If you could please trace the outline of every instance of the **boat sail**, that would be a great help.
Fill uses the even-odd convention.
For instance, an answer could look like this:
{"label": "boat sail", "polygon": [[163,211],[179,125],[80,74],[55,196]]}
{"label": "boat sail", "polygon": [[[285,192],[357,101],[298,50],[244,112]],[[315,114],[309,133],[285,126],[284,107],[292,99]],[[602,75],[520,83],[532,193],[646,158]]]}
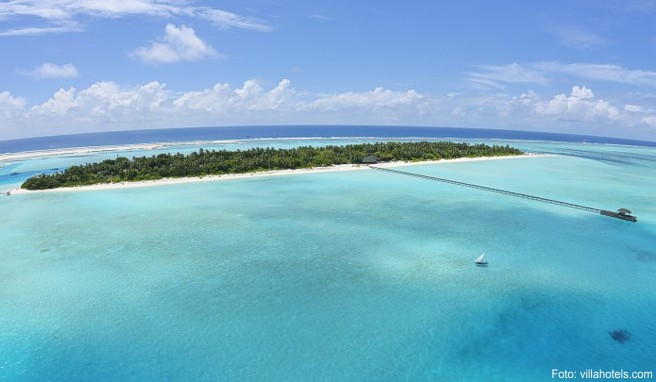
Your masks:
{"label": "boat sail", "polygon": [[485,256],[486,252],[484,252],[475,260],[475,264],[481,266],[485,266],[489,264],[485,258]]}

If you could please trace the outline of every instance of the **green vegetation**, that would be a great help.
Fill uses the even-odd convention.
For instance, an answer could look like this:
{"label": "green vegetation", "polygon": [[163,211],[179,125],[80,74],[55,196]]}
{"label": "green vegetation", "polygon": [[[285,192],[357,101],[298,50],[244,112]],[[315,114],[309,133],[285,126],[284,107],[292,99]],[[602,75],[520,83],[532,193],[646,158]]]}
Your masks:
{"label": "green vegetation", "polygon": [[257,148],[241,151],[209,151],[201,149],[188,155],[176,154],[160,154],[156,156],[129,159],[124,157],[78,166],[72,166],[64,171],[48,175],[37,175],[24,182],[22,187],[29,190],[36,190],[97,184],[182,177],[199,177],[209,175],[242,173],[273,170],[307,168],[343,164],[359,164],[368,154],[375,154],[379,161],[418,161],[472,157],[515,155],[522,155],[520,150],[507,146],[490,146],[483,144],[471,145],[463,143],[422,141],[424,142],[395,142],[317,147],[307,146],[289,149]]}

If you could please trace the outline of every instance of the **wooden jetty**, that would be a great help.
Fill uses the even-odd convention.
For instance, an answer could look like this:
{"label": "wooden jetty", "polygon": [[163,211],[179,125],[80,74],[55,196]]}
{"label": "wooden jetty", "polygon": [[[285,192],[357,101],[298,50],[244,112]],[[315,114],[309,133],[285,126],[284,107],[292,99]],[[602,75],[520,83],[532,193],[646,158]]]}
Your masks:
{"label": "wooden jetty", "polygon": [[526,194],[506,190],[473,184],[442,178],[421,174],[411,172],[373,166],[369,164],[369,167],[376,170],[421,178],[465,187],[517,197],[561,206],[571,208],[587,211],[605,216],[611,217],[632,222],[637,222],[637,217],[632,215],[630,210],[623,208],[619,209],[617,212],[565,202]]}

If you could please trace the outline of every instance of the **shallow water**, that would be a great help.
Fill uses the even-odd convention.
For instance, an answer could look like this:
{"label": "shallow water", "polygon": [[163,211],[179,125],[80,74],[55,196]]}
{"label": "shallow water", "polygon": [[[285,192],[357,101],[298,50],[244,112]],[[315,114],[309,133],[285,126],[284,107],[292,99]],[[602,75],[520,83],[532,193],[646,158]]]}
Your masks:
{"label": "shallow water", "polygon": [[[529,150],[562,154],[568,156],[411,166],[406,170],[607,209],[630,208],[640,219],[634,224],[586,212],[446,184],[375,171],[311,174],[106,191],[17,195],[0,198],[0,380],[393,380],[508,381],[551,380],[551,369],[599,369],[650,370],[656,357],[656,293],[656,209],[652,200],[656,182],[654,148],[526,141],[516,145]],[[23,168],[56,167],[55,159],[22,161]],[[612,339],[608,331],[626,329],[632,338],[623,344]],[[477,269],[472,262],[485,249],[491,266]]]}

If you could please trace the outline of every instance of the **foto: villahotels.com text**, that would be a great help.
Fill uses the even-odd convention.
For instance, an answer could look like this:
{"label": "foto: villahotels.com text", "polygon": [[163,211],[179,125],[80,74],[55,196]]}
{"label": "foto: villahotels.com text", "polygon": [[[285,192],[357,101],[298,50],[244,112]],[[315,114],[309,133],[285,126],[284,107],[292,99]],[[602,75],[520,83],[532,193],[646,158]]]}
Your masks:
{"label": "foto: villahotels.com text", "polygon": [[618,370],[588,369],[581,371],[564,370],[556,369],[551,369],[551,375],[552,379],[625,379],[648,380],[653,379],[653,371],[627,371],[622,369]]}

